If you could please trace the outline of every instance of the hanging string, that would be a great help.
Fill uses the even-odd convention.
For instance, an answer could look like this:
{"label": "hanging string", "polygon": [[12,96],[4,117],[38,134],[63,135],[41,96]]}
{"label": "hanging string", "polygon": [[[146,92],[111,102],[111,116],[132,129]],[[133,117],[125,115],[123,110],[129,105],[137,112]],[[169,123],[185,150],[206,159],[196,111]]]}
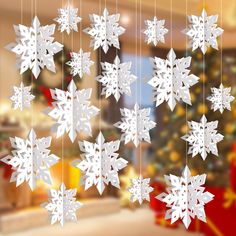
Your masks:
{"label": "hanging string", "polygon": [[[203,96],[202,100],[203,98],[203,113],[205,116],[205,54],[203,54],[203,69],[202,82]],[[203,7],[205,10],[205,0],[203,0]],[[205,31],[205,21],[203,25],[204,29],[204,33]],[[204,36],[205,38],[205,35]]]}
{"label": "hanging string", "polygon": [[[188,161],[188,143],[189,142],[185,141],[185,156],[186,154],[185,158],[185,160],[186,158],[185,163],[187,167]],[[186,136],[188,132],[187,133],[188,121],[188,105],[189,104],[185,103],[186,119]],[[185,1],[185,5],[186,13],[185,15],[186,15],[185,22],[186,30],[188,26],[187,18],[188,12],[188,7],[187,0]],[[186,33],[185,35],[185,45],[186,50],[185,52],[187,58],[188,55],[188,41]]]}
{"label": "hanging string", "polygon": [[157,18],[157,0],[155,0],[155,6],[154,13]]}
{"label": "hanging string", "polygon": [[[139,79],[140,77],[139,86],[139,99],[140,109],[141,107],[141,98],[142,94],[141,89],[141,79],[142,73],[141,75],[142,69],[142,62],[141,55],[142,57],[141,45],[142,41],[141,43],[142,36],[141,31],[140,29],[139,32]],[[139,153],[140,161],[139,159],[140,165],[140,177],[142,174],[142,145],[140,144],[142,144],[140,141],[139,149]],[[141,25],[142,15],[141,10],[142,12],[141,0],[139,2],[140,7],[139,5],[139,28],[141,29]]]}
{"label": "hanging string", "polygon": [[[223,44],[222,39],[223,41],[223,34],[221,34],[220,47],[221,47],[220,52],[220,71],[221,69],[220,76],[221,78],[220,79],[222,86],[223,84],[223,47],[222,49]],[[220,4],[221,10],[221,28],[223,28],[223,21],[222,6],[222,0],[221,0]],[[221,106],[223,106],[223,91],[221,91]]]}
{"label": "hanging string", "polygon": [[172,20],[172,0],[170,0],[170,9],[171,7],[170,16],[170,22],[171,26],[170,24],[171,33],[170,31],[171,43],[171,48],[173,48],[172,42],[172,38],[173,34],[172,35],[173,31],[172,33],[173,29]]}
{"label": "hanging string", "polygon": [[[23,0],[20,0],[20,24],[23,25]],[[23,77],[21,72],[20,77],[22,83],[23,81]]]}
{"label": "hanging string", "polygon": [[82,19],[79,24],[80,24],[80,29],[79,36],[80,38],[79,43],[80,45],[78,46],[82,49],[83,48],[82,45],[82,21],[83,23],[82,14],[82,0],[80,0],[79,5],[80,9],[79,10],[81,19]]}
{"label": "hanging string", "polygon": [[[61,144],[61,163],[62,167],[61,165],[62,177],[60,178],[62,178],[61,182],[64,183],[64,135],[62,135]],[[64,57],[64,48],[63,46],[61,53],[62,64],[61,65],[61,72],[62,76],[61,83],[61,88],[63,92],[64,90],[64,67],[63,63]],[[62,31],[61,36],[62,45],[64,45],[64,31],[63,33]],[[61,0],[62,7],[62,9],[64,5],[64,1],[62,0]]]}

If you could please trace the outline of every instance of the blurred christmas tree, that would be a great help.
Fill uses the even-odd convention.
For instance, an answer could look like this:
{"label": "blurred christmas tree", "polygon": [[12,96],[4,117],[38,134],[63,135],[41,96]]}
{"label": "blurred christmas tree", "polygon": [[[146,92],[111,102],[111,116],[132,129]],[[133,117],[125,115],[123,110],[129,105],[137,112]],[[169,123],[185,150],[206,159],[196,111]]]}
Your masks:
{"label": "blurred christmas tree", "polygon": [[[186,163],[186,142],[180,138],[189,130],[185,120],[191,121],[192,120],[199,122],[205,110],[205,114],[208,121],[212,121],[219,120],[217,131],[224,136],[224,140],[218,144],[219,157],[209,154],[205,161],[198,155],[192,158],[190,154],[187,157],[187,163],[193,175],[198,174],[207,173],[207,184],[211,186],[227,186],[229,178],[228,169],[228,163],[227,156],[231,151],[231,147],[233,143],[236,132],[236,126],[234,120],[236,116],[235,102],[230,103],[232,111],[225,110],[222,115],[219,111],[214,112],[211,108],[211,103],[206,99],[211,93],[211,87],[219,87],[221,80],[221,68],[224,68],[222,72],[222,82],[225,87],[232,87],[231,93],[234,97],[236,90],[236,85],[232,78],[235,77],[236,63],[235,51],[229,50],[225,50],[223,53],[222,67],[221,64],[221,51],[209,50],[205,56],[205,74],[203,64],[203,56],[200,50],[186,53],[181,51],[176,53],[178,59],[186,55],[192,56],[191,69],[191,73],[199,77],[200,81],[194,86],[190,88],[192,101],[192,106],[187,106],[187,117],[186,114],[186,105],[179,102],[172,113],[165,102],[156,108],[157,120],[157,132],[153,141],[154,152],[153,165],[156,171],[155,176],[161,177],[165,174],[173,174],[180,175]],[[153,55],[160,57],[160,50]],[[203,103],[204,97],[203,88],[205,88],[205,102]]]}

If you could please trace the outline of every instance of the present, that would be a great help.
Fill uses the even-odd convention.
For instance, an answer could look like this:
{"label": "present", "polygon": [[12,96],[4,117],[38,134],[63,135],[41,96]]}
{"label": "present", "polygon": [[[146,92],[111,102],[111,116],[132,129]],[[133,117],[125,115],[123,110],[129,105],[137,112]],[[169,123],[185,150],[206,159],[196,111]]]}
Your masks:
{"label": "present", "polygon": [[232,189],[220,188],[207,188],[207,192],[208,191],[215,195],[214,199],[211,204],[207,204],[205,207],[205,210],[207,218],[207,223],[201,222],[200,221],[200,225],[201,233],[202,231],[205,235],[212,236],[231,236],[236,235],[232,232],[235,232],[234,225],[236,221],[236,208],[235,204],[236,198],[235,196],[236,194]]}

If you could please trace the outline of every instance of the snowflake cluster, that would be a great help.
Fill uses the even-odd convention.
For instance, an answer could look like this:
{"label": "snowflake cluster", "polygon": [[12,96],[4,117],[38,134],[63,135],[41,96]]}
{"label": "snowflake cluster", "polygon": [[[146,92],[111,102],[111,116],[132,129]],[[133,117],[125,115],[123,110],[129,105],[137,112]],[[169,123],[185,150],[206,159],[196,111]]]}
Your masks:
{"label": "snowflake cluster", "polygon": [[205,54],[207,50],[207,48],[211,46],[215,49],[218,49],[217,38],[219,36],[223,33],[223,29],[217,26],[216,21],[217,23],[218,15],[207,16],[205,9],[203,9],[203,10],[200,17],[193,15],[188,17],[190,24],[190,26],[186,29],[186,33],[190,38],[191,39],[190,43],[193,51],[199,47],[201,50],[203,54]]}
{"label": "snowflake cluster", "polygon": [[149,195],[153,190],[153,188],[149,186],[150,178],[143,179],[143,178],[144,177],[140,176],[136,179],[131,179],[131,185],[128,189],[131,195],[131,201],[134,202],[138,200],[138,201],[141,205],[144,199],[145,200],[150,201],[150,197]]}
{"label": "snowflake cluster", "polygon": [[156,103],[157,107],[165,101],[167,102],[171,110],[173,111],[176,105],[176,100],[179,101],[181,100],[187,104],[191,105],[191,99],[190,95],[189,88],[197,83],[199,79],[198,77],[192,74],[189,75],[190,71],[188,68],[191,62],[191,57],[184,57],[180,59],[176,59],[176,55],[173,49],[171,49],[168,54],[166,60],[156,57],[151,59],[154,69],[154,74],[152,79],[148,82],[154,89],[154,96]]}
{"label": "snowflake cluster", "polygon": [[48,154],[51,152],[48,148],[51,143],[51,137],[45,137],[37,139],[36,135],[33,129],[29,132],[28,139],[25,140],[18,137],[10,138],[11,144],[14,149],[12,152],[12,156],[7,156],[1,159],[1,161],[7,164],[12,166],[13,172],[11,176],[10,182],[16,182],[17,187],[25,181],[27,181],[32,191],[35,189],[37,180],[43,180],[45,183],[50,184],[52,183],[50,174],[49,169],[50,167],[58,162],[59,158],[53,154]]}
{"label": "snowflake cluster", "polygon": [[116,100],[117,101],[118,101],[121,95],[124,94],[131,95],[131,91],[130,86],[136,79],[137,77],[131,73],[130,68],[131,70],[131,62],[124,63],[120,63],[120,59],[117,55],[116,57],[113,64],[107,62],[103,63],[101,61],[102,71],[103,69],[102,75],[98,76],[96,80],[102,83],[103,87],[102,92],[101,94],[106,96],[106,98],[113,94]]}
{"label": "snowflake cluster", "polygon": [[225,109],[230,110],[231,110],[231,108],[230,104],[234,99],[234,97],[230,94],[231,90],[231,87],[226,88],[221,84],[219,88],[211,88],[212,95],[207,98],[207,99],[212,102],[212,104],[211,109],[215,111],[218,110],[219,110],[222,114]]}
{"label": "snowflake cluster", "polygon": [[167,32],[168,34],[168,29],[164,28],[165,20],[158,20],[156,16],[152,19],[154,20],[145,20],[146,29],[143,32],[146,36],[145,40],[148,44],[153,43],[155,47],[159,41],[160,42],[165,43],[165,39],[164,37]]}
{"label": "snowflake cluster", "polygon": [[134,109],[129,110],[131,109],[123,108],[125,109],[120,109],[122,117],[120,121],[113,125],[118,128],[122,130],[121,140],[125,142],[125,144],[126,144],[131,141],[135,144],[136,148],[142,140],[143,140],[150,143],[150,139],[149,130],[150,130],[155,127],[156,123],[150,120],[150,108],[140,109],[139,108],[138,104],[135,104]]}
{"label": "snowflake cluster", "polygon": [[78,53],[72,52],[70,53],[71,59],[70,61],[65,64],[69,65],[71,68],[71,74],[74,76],[79,75],[80,78],[82,78],[84,74],[86,74],[90,75],[90,67],[95,63],[91,60],[90,59],[90,52],[83,52],[83,51],[81,48]]}
{"label": "snowflake cluster", "polygon": [[54,119],[57,123],[53,125],[52,130],[57,132],[57,138],[62,136],[65,133],[69,133],[69,138],[73,143],[77,135],[76,132],[83,132],[88,135],[91,135],[92,129],[91,131],[90,119],[99,113],[99,109],[94,106],[90,106],[90,102],[89,100],[91,95],[92,89],[87,89],[77,90],[73,79],[68,86],[68,91],[64,91],[59,89],[54,89],[56,90],[51,89],[51,97],[55,100],[52,104],[54,108],[48,108],[44,112]]}
{"label": "snowflake cluster", "polygon": [[73,30],[77,32],[78,30],[77,24],[81,21],[81,18],[77,15],[78,11],[78,9],[76,8],[70,7],[72,6],[66,6],[68,7],[58,9],[58,17],[54,19],[58,24],[59,22],[59,30],[62,32],[66,31],[68,35]]}
{"label": "snowflake cluster", "polygon": [[201,156],[203,160],[205,160],[207,156],[207,154],[211,152],[212,154],[217,155],[218,155],[217,143],[223,140],[223,135],[219,134],[216,129],[218,125],[218,121],[207,122],[205,115],[203,115],[201,119],[200,123],[193,121],[188,122],[188,124],[190,129],[189,133],[183,136],[182,139],[183,139],[189,143],[190,147],[188,151],[188,154],[192,154],[193,157],[197,155],[199,153]]}
{"label": "snowflake cluster", "polygon": [[30,93],[31,87],[32,86],[23,86],[25,85],[21,82],[20,86],[19,87],[15,86],[13,88],[14,93],[13,94],[10,98],[10,99],[12,102],[13,109],[17,109],[18,107],[22,112],[24,108],[29,108],[31,104],[30,105],[31,101],[36,97]]}
{"label": "snowflake cluster", "polygon": [[127,161],[122,158],[118,158],[119,154],[115,152],[117,152],[119,148],[120,142],[119,140],[115,141],[105,142],[104,136],[100,132],[96,140],[96,143],[92,143],[87,141],[79,142],[80,149],[83,153],[81,156],[83,160],[79,164],[75,166],[86,173],[82,180],[85,184],[85,191],[93,185],[95,185],[100,194],[102,194],[105,188],[105,185],[108,185],[110,182],[114,187],[120,188],[120,183],[118,175],[118,171],[122,169],[127,165]]}
{"label": "snowflake cluster", "polygon": [[85,29],[84,32],[88,33],[92,38],[90,45],[94,47],[94,50],[98,49],[101,46],[104,52],[107,53],[109,47],[113,46],[119,49],[119,42],[118,37],[124,33],[125,29],[119,25],[118,20],[119,22],[120,14],[116,14],[110,15],[109,14],[108,10],[105,8],[103,12],[103,15],[100,16],[95,14],[90,15],[91,27]]}
{"label": "snowflake cluster", "polygon": [[204,205],[213,200],[214,195],[209,192],[204,192],[205,188],[202,186],[205,182],[206,178],[206,174],[199,175],[195,176],[191,176],[190,169],[186,166],[182,174],[182,178],[171,174],[169,176],[165,175],[165,179],[168,186],[167,189],[167,193],[162,193],[156,198],[165,203],[169,209],[167,211],[165,217],[167,219],[171,219],[171,223],[173,223],[180,219],[182,220],[186,228],[188,228],[191,222],[191,218],[195,218],[195,216],[200,220],[206,222],[206,217],[204,207]]}
{"label": "snowflake cluster", "polygon": [[52,36],[55,30],[55,24],[43,26],[41,26],[39,21],[36,16],[34,17],[31,28],[23,25],[15,26],[14,27],[17,38],[16,39],[16,43],[12,43],[7,45],[7,49],[11,50],[13,52],[17,55],[17,67],[20,68],[20,72],[21,74],[28,70],[28,69],[32,70],[33,75],[37,79],[39,75],[41,70],[46,66],[47,69],[55,73],[55,66],[53,56],[57,53],[62,50],[63,47],[64,46],[57,42],[53,42],[54,38]]}
{"label": "snowflake cluster", "polygon": [[51,223],[52,224],[59,222],[63,227],[66,221],[77,221],[76,211],[80,208],[81,208],[82,204],[78,201],[76,201],[76,189],[69,189],[67,190],[63,182],[58,190],[52,189],[48,192],[49,197],[49,201],[42,204],[42,208],[43,207],[48,210]]}

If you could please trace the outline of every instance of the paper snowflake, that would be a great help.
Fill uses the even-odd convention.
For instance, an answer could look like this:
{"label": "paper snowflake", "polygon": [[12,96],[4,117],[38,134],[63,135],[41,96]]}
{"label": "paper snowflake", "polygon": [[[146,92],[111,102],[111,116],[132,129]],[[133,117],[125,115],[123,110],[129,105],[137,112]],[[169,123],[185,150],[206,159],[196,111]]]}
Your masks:
{"label": "paper snowflake", "polygon": [[154,20],[145,20],[146,29],[142,32],[146,35],[145,42],[149,43],[147,44],[153,43],[155,47],[159,41],[160,42],[165,43],[165,39],[164,37],[167,32],[168,34],[168,29],[164,28],[165,20],[158,20],[156,16],[152,19]]}
{"label": "paper snowflake", "polygon": [[169,176],[165,175],[165,179],[168,186],[167,189],[167,193],[162,193],[156,197],[160,201],[164,202],[169,209],[166,211],[165,219],[171,219],[171,223],[173,223],[180,219],[182,220],[186,228],[188,228],[191,222],[191,218],[195,218],[196,215],[199,220],[206,222],[206,217],[204,207],[204,205],[213,200],[214,195],[209,192],[204,192],[205,188],[202,186],[205,182],[206,178],[206,174],[199,175],[195,176],[191,176],[190,169],[186,166],[182,174],[182,178],[171,174]]}
{"label": "paper snowflake", "polygon": [[234,97],[230,95],[231,89],[231,87],[225,88],[224,88],[222,84],[221,84],[219,88],[211,88],[212,95],[207,98],[207,99],[212,102],[212,104],[211,109],[215,111],[218,110],[219,110],[222,114],[225,109],[231,110],[230,101],[231,103],[234,99]]}
{"label": "paper snowflake", "polygon": [[58,162],[59,158],[53,154],[49,154],[50,152],[49,148],[51,143],[51,137],[45,137],[37,139],[36,135],[33,129],[28,133],[28,139],[25,140],[18,137],[10,138],[11,144],[14,149],[12,152],[12,156],[7,156],[1,159],[1,161],[7,164],[12,166],[13,172],[11,176],[10,182],[16,182],[17,187],[25,181],[27,181],[32,191],[35,189],[37,180],[43,180],[45,183],[50,184],[52,183],[49,168]]}
{"label": "paper snowflake", "polygon": [[18,107],[22,112],[24,108],[29,108],[30,106],[31,101],[36,97],[30,93],[31,87],[32,86],[23,86],[25,85],[21,82],[20,86],[19,87],[15,86],[13,88],[14,93],[13,94],[10,98],[10,99],[12,102],[13,109],[17,109]]}
{"label": "paper snowflake", "polygon": [[120,63],[119,57],[117,55],[116,57],[113,64],[107,62],[103,63],[101,61],[102,69],[103,70],[102,75],[101,75],[96,78],[97,81],[102,83],[103,87],[101,95],[106,95],[106,98],[113,94],[116,100],[117,101],[118,101],[121,95],[124,94],[131,95],[131,91],[130,86],[136,79],[137,77],[132,74],[131,73],[130,68],[131,70],[131,62],[124,63]]}
{"label": "paper snowflake", "polygon": [[81,18],[77,15],[78,11],[78,9],[76,8],[70,7],[72,6],[66,6],[68,7],[58,9],[58,17],[54,19],[58,24],[59,22],[59,30],[62,32],[66,31],[68,35],[73,30],[77,32],[78,30],[77,24],[81,21]]}
{"label": "paper snowflake", "polygon": [[223,32],[223,28],[222,30],[219,26],[218,28],[216,22],[217,24],[218,15],[214,15],[208,16],[204,8],[203,10],[200,17],[193,15],[188,17],[190,24],[190,26],[185,30],[186,34],[190,37],[191,41],[190,42],[193,51],[199,47],[203,53],[204,55],[206,52],[208,47],[213,47],[213,48],[218,50],[217,37],[221,35]]}
{"label": "paper snowflake", "polygon": [[149,195],[153,190],[153,188],[149,186],[150,180],[150,178],[143,179],[142,176],[140,176],[136,179],[131,179],[131,185],[128,189],[131,195],[131,201],[134,202],[138,200],[138,201],[141,205],[144,199],[145,200],[150,201],[150,197]]}
{"label": "paper snowflake", "polygon": [[102,194],[105,188],[105,184],[106,185],[110,184],[120,189],[120,183],[118,175],[118,171],[122,169],[127,165],[127,161],[122,158],[118,158],[119,154],[115,152],[119,150],[120,140],[107,142],[106,143],[101,131],[96,139],[96,143],[91,143],[87,141],[79,142],[80,149],[83,153],[81,156],[83,160],[78,164],[74,166],[86,173],[82,180],[85,184],[85,191],[93,185],[95,185],[99,193]]}
{"label": "paper snowflake", "polygon": [[104,52],[107,53],[108,49],[113,45],[115,47],[119,49],[119,42],[118,37],[124,33],[125,29],[119,25],[118,20],[119,22],[120,14],[116,14],[110,15],[109,14],[108,10],[105,8],[103,12],[103,15],[100,16],[95,14],[90,15],[91,27],[85,29],[84,32],[89,34],[92,38],[90,45],[94,47],[94,51],[95,50],[101,46]]}
{"label": "paper snowflake", "polygon": [[30,69],[35,77],[37,79],[41,70],[46,66],[47,69],[55,73],[55,66],[53,56],[57,53],[62,50],[63,47],[64,46],[57,42],[53,42],[54,38],[52,36],[55,30],[55,24],[43,26],[40,26],[40,23],[36,15],[32,23],[32,27],[28,27],[23,25],[15,26],[14,27],[17,38],[16,39],[16,43],[12,43],[7,45],[7,49],[13,52],[17,55],[17,68],[20,68],[20,75],[29,69]]}
{"label": "paper snowflake", "polygon": [[77,135],[76,132],[83,132],[86,134],[91,136],[91,130],[90,119],[99,113],[99,109],[94,106],[90,106],[90,102],[89,100],[91,95],[92,89],[87,89],[77,90],[73,79],[68,86],[68,91],[65,91],[58,89],[53,90],[53,89],[50,90],[52,98],[56,101],[52,102],[53,108],[49,108],[45,110],[45,113],[49,115],[54,120],[58,122],[52,126],[52,131],[57,132],[57,138],[65,134],[63,133],[68,133],[71,141],[74,142]]}
{"label": "paper snowflake", "polygon": [[207,122],[205,115],[203,115],[201,119],[200,123],[193,121],[188,122],[188,125],[190,129],[189,133],[183,136],[182,139],[183,139],[189,143],[190,147],[188,151],[188,154],[192,154],[192,157],[196,156],[199,152],[203,160],[205,160],[207,156],[207,154],[211,152],[212,154],[217,155],[218,155],[217,143],[223,140],[223,135],[219,134],[216,129],[218,125],[218,121]]}
{"label": "paper snowflake", "polygon": [[126,145],[129,141],[133,141],[134,145],[137,147],[142,140],[143,140],[150,143],[151,142],[149,132],[149,130],[155,127],[156,123],[150,120],[150,108],[140,109],[139,108],[138,104],[135,104],[134,109],[129,110],[131,109],[123,108],[125,109],[120,109],[122,117],[120,121],[113,125],[118,128],[123,132],[121,136],[121,140],[125,142]]}
{"label": "paper snowflake", "polygon": [[74,76],[79,75],[80,78],[82,78],[84,74],[86,74],[90,75],[90,67],[95,63],[91,60],[90,59],[90,52],[85,52],[85,54],[81,48],[80,51],[78,53],[72,52],[70,53],[71,59],[70,61],[65,64],[69,65],[71,68],[71,74]]}
{"label": "paper snowflake", "polygon": [[64,226],[65,222],[72,221],[74,222],[77,221],[76,211],[80,208],[81,208],[82,204],[78,201],[76,201],[76,189],[68,189],[67,191],[63,182],[58,190],[52,189],[48,191],[49,198],[48,202],[42,204],[42,208],[43,207],[48,210],[49,216],[52,225],[53,224],[57,222],[60,222],[61,226]]}
{"label": "paper snowflake", "polygon": [[176,101],[180,101],[181,100],[187,104],[191,105],[191,98],[189,90],[191,86],[195,85],[198,82],[199,78],[192,74],[189,75],[190,71],[188,68],[191,62],[191,57],[184,57],[180,59],[176,59],[176,55],[173,49],[171,49],[168,54],[166,60],[156,57],[151,59],[154,68],[154,72],[153,77],[148,83],[154,87],[154,98],[156,102],[156,106],[158,106],[165,101],[167,102],[171,110],[173,111],[176,105]]}

